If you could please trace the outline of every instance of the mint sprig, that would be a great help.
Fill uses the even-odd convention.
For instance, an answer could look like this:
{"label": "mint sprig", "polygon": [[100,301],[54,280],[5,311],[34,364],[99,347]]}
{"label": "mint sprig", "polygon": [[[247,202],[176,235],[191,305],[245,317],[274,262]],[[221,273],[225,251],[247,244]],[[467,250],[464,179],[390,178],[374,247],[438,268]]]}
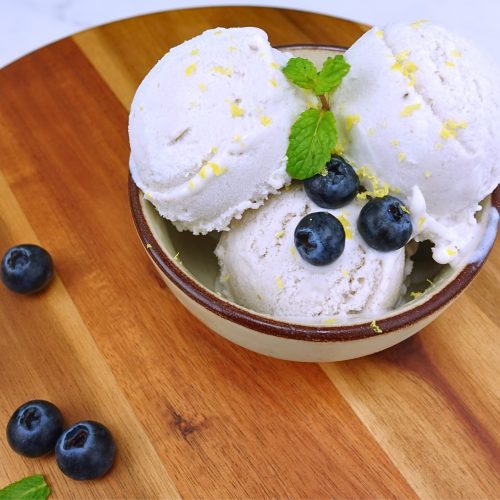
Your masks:
{"label": "mint sprig", "polygon": [[18,500],[46,500],[49,495],[50,495],[51,491],[43,476],[39,474],[23,478],[21,480],[11,484],[0,490],[0,500],[14,499]]}
{"label": "mint sprig", "polygon": [[291,58],[283,69],[285,76],[293,83],[302,88],[311,90],[321,99],[322,109],[309,109],[301,113],[291,128],[287,153],[288,160],[286,169],[290,177],[301,180],[309,178],[319,173],[330,158],[331,153],[337,142],[337,130],[334,116],[330,109],[330,102],[331,94],[340,84],[343,78],[349,71],[350,67],[342,55],[338,55],[333,58],[328,57],[318,73],[313,63],[309,60],[301,57]]}

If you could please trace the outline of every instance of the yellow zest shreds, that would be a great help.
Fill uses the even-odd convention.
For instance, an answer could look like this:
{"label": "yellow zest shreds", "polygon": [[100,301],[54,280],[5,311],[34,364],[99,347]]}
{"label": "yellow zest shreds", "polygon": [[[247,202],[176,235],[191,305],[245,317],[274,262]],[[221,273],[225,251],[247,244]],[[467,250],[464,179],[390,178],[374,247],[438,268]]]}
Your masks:
{"label": "yellow zest shreds", "polygon": [[278,85],[278,84],[277,80],[273,78],[274,79],[269,80],[269,83],[272,85],[270,86],[277,87]]}
{"label": "yellow zest shreds", "polygon": [[409,50],[404,50],[402,51],[401,51],[394,56],[397,62],[403,62],[409,58],[411,51]]}
{"label": "yellow zest shreds", "polygon": [[422,24],[429,22],[428,20],[418,20],[411,23],[410,22],[410,27],[414,28],[415,29],[419,28]]}
{"label": "yellow zest shreds", "polygon": [[190,55],[195,56],[199,54],[199,49],[193,49],[190,51]]}
{"label": "yellow zest shreds", "polygon": [[410,210],[404,205],[400,205],[401,207],[401,209],[404,213],[409,214],[410,214]]}
{"label": "yellow zest shreds", "polygon": [[199,103],[196,101],[190,101],[189,105],[190,109],[191,109],[198,106]]}
{"label": "yellow zest shreds", "polygon": [[278,239],[282,238],[284,236],[285,232],[284,230],[281,230],[275,233],[275,238]]}
{"label": "yellow zest shreds", "polygon": [[351,131],[352,127],[358,123],[360,122],[360,115],[356,114],[354,115],[346,115],[345,118],[345,125],[347,132]]}
{"label": "yellow zest shreds", "polygon": [[392,70],[401,72],[404,76],[408,78],[410,87],[414,85],[416,80],[415,73],[419,68],[411,61],[407,60],[410,54],[410,50],[404,50],[395,55],[396,62],[391,67]]}
{"label": "yellow zest shreds", "polygon": [[193,179],[189,180],[188,184],[190,189],[195,189],[195,184],[193,180],[191,180]]}
{"label": "yellow zest shreds", "polygon": [[344,214],[345,213],[343,213],[338,216],[337,217],[344,229],[346,239],[352,239],[352,233],[351,224],[350,222]]}
{"label": "yellow zest shreds", "polygon": [[373,136],[375,133],[375,129],[371,127],[369,129],[368,127],[367,133],[369,136]]}
{"label": "yellow zest shreds", "polygon": [[144,111],[144,108],[141,104],[139,107],[139,111],[142,112]]}
{"label": "yellow zest shreds", "polygon": [[340,272],[342,272],[342,274],[345,278],[349,278],[350,276],[348,271],[344,269]]}
{"label": "yellow zest shreds", "polygon": [[271,62],[270,65],[271,68],[274,69],[279,69],[280,67],[280,65],[279,64],[275,62]]}
{"label": "yellow zest shreds", "polygon": [[328,170],[326,166],[325,166],[319,171],[319,175],[322,175],[320,176],[326,177],[328,174]]}
{"label": "yellow zest shreds", "polygon": [[222,167],[218,164],[214,162],[209,162],[208,165],[209,169],[210,167],[215,175],[215,176],[219,176],[226,172],[228,170],[227,169]]}
{"label": "yellow zest shreds", "polygon": [[447,250],[446,250],[448,255],[451,256],[455,256],[457,254],[457,250],[452,248],[447,248]]}
{"label": "yellow zest shreds", "polygon": [[399,152],[398,155],[398,159],[401,163],[402,162],[406,159],[407,155],[403,152]]}
{"label": "yellow zest shreds", "polygon": [[216,154],[218,151],[218,147],[214,146],[211,149],[211,154]]}
{"label": "yellow zest shreds", "polygon": [[442,145],[443,147],[442,143],[439,143],[439,142],[435,144],[435,150],[439,150],[442,149]]}
{"label": "yellow zest shreds", "polygon": [[212,72],[231,77],[233,74],[233,70],[231,67],[215,66],[212,68]]}
{"label": "yellow zest shreds", "polygon": [[231,44],[228,48],[229,51],[232,52],[237,51],[237,48],[232,45]]}
{"label": "yellow zest shreds", "polygon": [[148,200],[151,200],[152,198],[152,194],[150,192],[146,192],[145,194],[145,198]]}
{"label": "yellow zest shreds", "polygon": [[400,141],[396,139],[394,139],[391,141],[391,145],[395,147],[399,146],[400,145]]}
{"label": "yellow zest shreds", "polygon": [[245,110],[237,104],[233,102],[230,103],[230,108],[231,116],[234,118],[240,117],[244,116],[245,112]]}
{"label": "yellow zest shreds", "polygon": [[325,324],[328,326],[334,325],[336,322],[336,318],[332,318],[334,317],[330,318],[329,318],[325,320]]}
{"label": "yellow zest shreds", "polygon": [[241,142],[241,136],[238,134],[237,134],[233,136],[232,141],[233,142],[237,143]]}
{"label": "yellow zest shreds", "polygon": [[434,282],[429,279],[426,279],[426,282],[430,285],[428,286],[433,287],[435,286]]}
{"label": "yellow zest shreds", "polygon": [[206,179],[207,171],[207,165],[203,165],[200,170],[199,172],[199,176],[203,179]]}
{"label": "yellow zest shreds", "polygon": [[230,280],[231,276],[230,274],[227,274],[223,276],[221,280],[222,282],[226,282]]}
{"label": "yellow zest shreds", "polygon": [[422,217],[419,217],[417,223],[419,231],[420,230],[423,228],[425,223],[426,219],[424,216],[420,216]]}
{"label": "yellow zest shreds", "polygon": [[423,293],[421,292],[410,292],[410,296],[414,299],[416,299],[423,295]]}
{"label": "yellow zest shreds", "polygon": [[201,91],[205,92],[207,89],[207,88],[206,84],[202,83],[198,83],[198,87]]}
{"label": "yellow zest shreds", "polygon": [[262,299],[262,298],[258,293],[256,296],[259,301],[263,300]]}
{"label": "yellow zest shreds", "polygon": [[456,58],[460,58],[462,55],[459,51],[455,49],[456,50],[452,50],[450,54],[451,54],[451,56]]}
{"label": "yellow zest shreds", "polygon": [[458,122],[454,120],[448,120],[442,124],[442,128],[440,132],[440,136],[445,139],[453,138],[457,138],[457,129],[463,129],[467,128],[467,123],[463,120]]}
{"label": "yellow zest shreds", "polygon": [[414,111],[420,109],[421,105],[420,103],[414,103],[416,104],[411,104],[404,107],[400,114],[400,116],[404,117],[408,117],[412,115]]}
{"label": "yellow zest shreds", "polygon": [[279,276],[277,277],[276,278],[276,283],[279,290],[282,290],[284,287],[282,280],[283,279]]}
{"label": "yellow zest shreds", "polygon": [[291,257],[296,257],[298,252],[297,251],[295,246],[291,246],[290,249],[290,254],[293,256]]}
{"label": "yellow zest shreds", "polygon": [[333,153],[338,155],[342,156],[344,152],[344,145],[341,141],[337,141],[337,142],[333,150]]}
{"label": "yellow zest shreds", "polygon": [[383,38],[384,36],[384,32],[383,30],[379,30],[375,32],[375,36],[380,37],[378,38]]}
{"label": "yellow zest shreds", "polygon": [[271,118],[265,115],[261,115],[260,117],[260,121],[262,125],[267,126],[268,126],[271,124],[272,120]]}
{"label": "yellow zest shreds", "polygon": [[454,67],[456,66],[454,62],[450,61],[446,61],[445,64],[446,66],[450,67]]}
{"label": "yellow zest shreds", "polygon": [[152,248],[152,246],[149,242],[148,244],[147,242],[146,247],[148,249]]}
{"label": "yellow zest shreds", "polygon": [[219,29],[221,30],[216,30],[214,33],[215,36],[218,36],[222,34],[223,32],[223,30]]}
{"label": "yellow zest shreds", "polygon": [[191,75],[196,71],[196,67],[197,67],[196,63],[193,63],[186,67],[185,72],[186,76],[190,76]]}
{"label": "yellow zest shreds", "polygon": [[180,252],[178,252],[174,255],[173,260],[175,261],[179,261]]}
{"label": "yellow zest shreds", "polygon": [[427,171],[424,171],[423,175],[425,176],[423,177],[429,178],[433,175],[432,174],[430,171],[426,170]]}
{"label": "yellow zest shreds", "polygon": [[375,320],[373,320],[370,324],[370,326],[375,333],[382,333],[382,329],[378,326]]}
{"label": "yellow zest shreds", "polygon": [[391,189],[389,185],[385,184],[381,185],[379,180],[370,170],[368,166],[365,165],[355,170],[358,176],[361,184],[362,182],[367,180],[371,182],[372,186],[372,191],[366,191],[357,194],[357,199],[362,200],[366,199],[368,196],[377,197],[382,197],[387,195]]}

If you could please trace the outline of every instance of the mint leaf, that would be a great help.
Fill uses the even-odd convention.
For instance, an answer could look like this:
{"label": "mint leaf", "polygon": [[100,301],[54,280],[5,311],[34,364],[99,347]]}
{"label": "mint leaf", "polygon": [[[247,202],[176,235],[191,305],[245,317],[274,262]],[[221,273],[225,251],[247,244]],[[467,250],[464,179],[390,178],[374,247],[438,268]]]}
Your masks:
{"label": "mint leaf", "polygon": [[310,60],[299,57],[288,59],[287,65],[282,70],[285,75],[291,82],[300,87],[306,89],[312,89],[315,87],[318,77],[316,68]]}
{"label": "mint leaf", "polygon": [[50,495],[51,491],[43,476],[39,474],[35,475],[29,476],[21,480],[11,484],[0,490],[0,500],[22,500],[46,500],[49,495]]}
{"label": "mint leaf", "polygon": [[292,125],[287,152],[288,161],[286,169],[291,178],[302,180],[309,178],[321,171],[321,170],[330,158],[331,152],[337,141],[337,134],[334,116],[331,111],[314,109],[308,109],[301,114],[293,125]]}
{"label": "mint leaf", "polygon": [[338,55],[333,58],[329,57],[325,61],[321,70],[318,74],[318,77],[314,89],[315,94],[319,95],[331,92],[338,87],[344,77],[350,71],[350,66],[342,55]]}

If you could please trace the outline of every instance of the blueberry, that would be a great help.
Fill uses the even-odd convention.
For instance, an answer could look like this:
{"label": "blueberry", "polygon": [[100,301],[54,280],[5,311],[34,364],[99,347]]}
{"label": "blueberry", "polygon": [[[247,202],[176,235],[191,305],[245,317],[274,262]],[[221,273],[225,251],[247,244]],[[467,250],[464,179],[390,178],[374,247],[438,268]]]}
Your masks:
{"label": "blueberry", "polygon": [[360,212],[357,223],[357,227],[359,232],[367,244],[374,249],[385,252],[399,249],[407,243],[412,233],[412,226],[411,219],[401,200],[391,196],[385,196],[380,198],[374,198],[364,205]]}
{"label": "blueberry", "polygon": [[111,432],[103,425],[94,421],[81,421],[66,429],[57,442],[55,451],[57,463],[62,472],[69,477],[76,480],[88,480],[95,479],[104,475],[112,466],[115,454],[115,443]]}
{"label": "blueberry", "polygon": [[311,200],[319,206],[325,208],[338,208],[344,206],[354,198],[358,191],[359,187],[359,179],[353,168],[342,157],[334,155],[326,165],[327,175],[318,174],[304,181],[304,189]]}
{"label": "blueberry", "polygon": [[315,212],[307,215],[299,222],[295,230],[294,235],[295,245],[299,253],[304,260],[313,265],[320,266],[329,264],[336,260],[343,252],[345,245],[345,232],[343,227],[339,220],[334,216],[327,212]]}
{"label": "blueberry", "polygon": [[63,418],[61,413],[55,405],[47,401],[41,400],[34,400],[25,403],[17,409],[11,417],[7,425],[6,433],[9,444],[14,451],[22,455],[30,457],[36,457],[41,456],[53,451],[56,443],[63,430]]}
{"label": "blueberry", "polygon": [[35,293],[45,288],[53,277],[53,263],[50,254],[44,249],[36,245],[30,244],[24,244],[11,247],[4,256],[1,263],[1,279],[5,286],[12,291],[23,294]]}

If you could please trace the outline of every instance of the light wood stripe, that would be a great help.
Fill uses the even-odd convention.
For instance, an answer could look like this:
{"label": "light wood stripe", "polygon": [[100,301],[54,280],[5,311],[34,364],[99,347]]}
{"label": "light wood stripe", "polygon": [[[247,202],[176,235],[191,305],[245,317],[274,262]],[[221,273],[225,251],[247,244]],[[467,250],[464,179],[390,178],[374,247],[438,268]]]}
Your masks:
{"label": "light wood stripe", "polygon": [[[0,352],[9,354],[8,358],[2,355],[2,387],[11,388],[0,392],[3,423],[18,405],[30,399],[44,398],[54,402],[62,409],[67,424],[89,418],[103,422],[111,429],[117,441],[119,455],[111,475],[99,482],[99,488],[83,488],[81,492],[91,493],[93,497],[119,497],[126,491],[137,496],[180,498],[177,489],[116,381],[114,376],[60,279],[58,275],[47,293],[37,297],[18,297],[0,288],[0,299],[3,306],[0,310]],[[38,471],[41,465],[53,488],[55,499],[71,484],[73,492],[77,495],[78,485],[64,477],[58,469],[54,459],[45,459],[39,464],[13,454],[4,440],[0,440],[1,463],[0,485],[9,482],[8,470],[14,467],[19,470],[19,477]],[[5,225],[0,226],[0,239],[4,242],[28,241],[41,244],[0,172],[0,212],[6,221],[17,221],[6,230]],[[28,331],[24,326],[27,317],[32,327]],[[120,484],[109,480],[115,475],[120,478]],[[51,367],[51,377],[46,377],[47,367]]]}

